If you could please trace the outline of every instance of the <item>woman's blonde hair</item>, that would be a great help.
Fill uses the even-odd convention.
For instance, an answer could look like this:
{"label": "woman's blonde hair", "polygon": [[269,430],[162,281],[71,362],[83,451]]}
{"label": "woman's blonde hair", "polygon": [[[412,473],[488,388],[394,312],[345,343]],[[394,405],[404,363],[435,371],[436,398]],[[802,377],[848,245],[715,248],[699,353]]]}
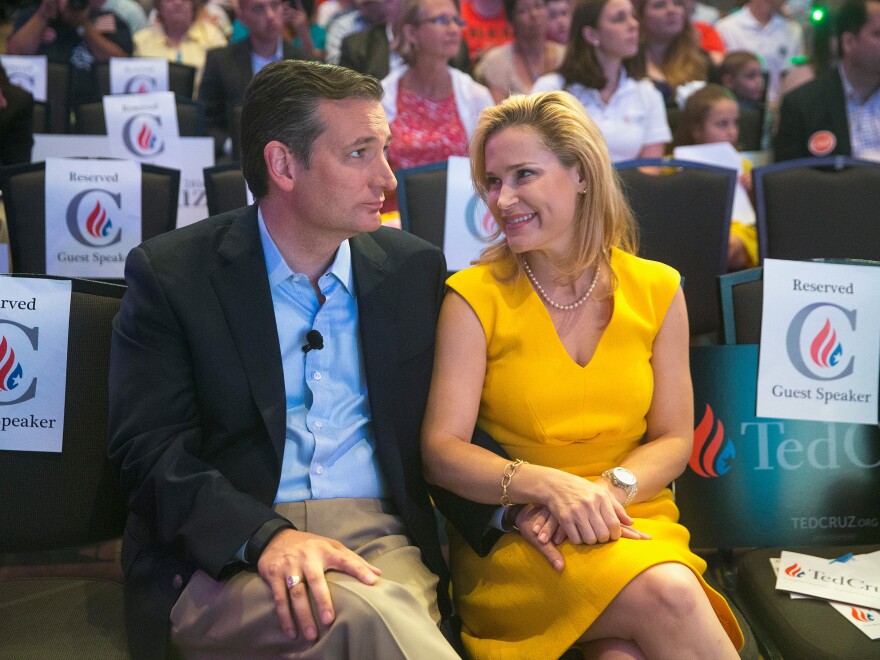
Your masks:
{"label": "woman's blonde hair", "polygon": [[[636,229],[632,215],[612,166],[604,139],[599,129],[587,115],[582,105],[569,93],[560,91],[528,95],[513,95],[497,105],[482,110],[470,147],[471,172],[474,188],[483,200],[487,200],[489,189],[486,176],[485,150],[489,140],[504,129],[521,126],[535,131],[544,147],[555,155],[565,168],[576,167],[585,182],[585,194],[578,194],[574,219],[574,236],[569,253],[561,264],[554,264],[564,274],[574,276],[595,265],[604,265],[610,273],[610,248],[617,247],[633,254],[637,251]],[[502,234],[500,227],[489,239],[495,242],[483,251],[476,263],[484,264],[493,263],[502,267],[495,272],[503,279],[515,279],[522,273],[520,263],[505,241],[496,241]]]}
{"label": "woman's blonde hair", "polygon": [[[706,80],[708,76],[708,61],[696,44],[693,27],[689,16],[685,13],[683,30],[670,43],[665,54],[665,59],[660,68],[670,86],[674,89],[680,85],[695,80]],[[646,35],[644,27],[644,13],[648,0],[633,0],[634,9],[640,25],[640,48],[635,67],[635,72],[638,77],[647,77]]]}

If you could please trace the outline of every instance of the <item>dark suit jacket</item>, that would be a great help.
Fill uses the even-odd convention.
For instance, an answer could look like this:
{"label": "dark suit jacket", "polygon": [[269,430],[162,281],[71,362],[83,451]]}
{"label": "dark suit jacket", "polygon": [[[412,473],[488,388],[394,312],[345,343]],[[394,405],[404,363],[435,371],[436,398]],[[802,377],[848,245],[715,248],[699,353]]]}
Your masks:
{"label": "dark suit jacket", "polygon": [[852,155],[851,142],[842,82],[838,69],[834,69],[790,92],[783,97],[780,112],[779,125],[775,143],[775,160],[780,161],[819,155],[810,152],[808,146],[810,139],[816,132],[824,130],[833,133],[836,138],[836,145],[830,153],[820,155]]}
{"label": "dark suit jacket", "polygon": [[0,88],[7,102],[7,106],[0,110],[0,166],[31,162],[31,153],[33,142],[33,121],[34,101],[32,95],[18,86],[6,83],[0,83]]}
{"label": "dark suit jacket", "polygon": [[[387,76],[389,72],[390,45],[387,37],[386,24],[382,23],[370,27],[365,30],[355,33],[343,39],[341,49],[340,65],[375,77],[380,80]],[[458,54],[449,61],[450,65],[470,74],[471,70],[470,60],[466,43],[462,40],[461,46]]]}
{"label": "dark suit jacket", "polygon": [[[123,540],[127,624],[131,651],[136,658],[162,658],[167,641],[170,609],[197,567],[218,579],[245,567],[233,561],[237,551],[263,523],[279,516],[271,509],[279,482],[285,436],[285,392],[278,336],[256,216],[256,206],[216,216],[149,241],[130,252],[126,267],[127,292],[114,325],[111,361],[110,459],[119,469],[131,512]],[[352,263],[359,307],[359,323],[378,460],[400,514],[426,565],[439,576],[438,599],[442,615],[450,615],[447,570],[439,548],[434,515],[422,474],[418,441],[433,362],[435,323],[444,289],[445,261],[440,250],[402,231],[383,229],[351,239]]]}
{"label": "dark suit jacket", "polygon": [[[226,46],[208,51],[203,74],[197,97],[206,105],[206,133],[215,138],[215,152],[218,156],[221,152],[223,144],[230,135],[232,128],[232,113],[235,106],[242,103],[246,88],[253,76],[251,58],[252,51],[249,38]],[[283,45],[282,55],[283,59],[307,59],[299,49],[286,41]]]}

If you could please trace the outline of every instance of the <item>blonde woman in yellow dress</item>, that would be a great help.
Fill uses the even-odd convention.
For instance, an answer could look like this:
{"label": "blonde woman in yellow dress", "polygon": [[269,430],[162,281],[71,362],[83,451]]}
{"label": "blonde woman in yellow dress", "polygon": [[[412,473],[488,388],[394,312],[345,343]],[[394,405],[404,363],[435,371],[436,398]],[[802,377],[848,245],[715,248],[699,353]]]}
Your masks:
{"label": "blonde woman in yellow dress", "polygon": [[[689,371],[687,314],[679,276],[671,267],[634,257],[633,222],[615,178],[602,135],[578,101],[564,91],[511,98],[482,112],[471,146],[473,181],[500,226],[499,241],[484,251],[477,265],[452,276],[440,316],[434,373],[422,437],[424,468],[429,481],[473,501],[505,505],[497,526],[508,530],[485,556],[478,556],[453,529],[450,541],[453,594],[462,619],[464,644],[473,658],[554,658],[578,644],[589,658],[736,658],[743,637],[726,602],[701,579],[706,564],[690,551],[668,484],[682,472],[692,451],[693,401]],[[495,438],[510,458],[503,458],[469,442],[476,425]]]}

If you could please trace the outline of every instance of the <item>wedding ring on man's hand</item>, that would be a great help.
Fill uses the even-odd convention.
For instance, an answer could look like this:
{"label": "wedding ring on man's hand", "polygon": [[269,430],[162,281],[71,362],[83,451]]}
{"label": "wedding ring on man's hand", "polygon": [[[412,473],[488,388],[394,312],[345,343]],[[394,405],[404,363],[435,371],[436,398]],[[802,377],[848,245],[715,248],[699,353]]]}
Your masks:
{"label": "wedding ring on man's hand", "polygon": [[301,577],[298,575],[289,575],[286,579],[286,583],[288,587],[292,589],[294,587],[301,582]]}

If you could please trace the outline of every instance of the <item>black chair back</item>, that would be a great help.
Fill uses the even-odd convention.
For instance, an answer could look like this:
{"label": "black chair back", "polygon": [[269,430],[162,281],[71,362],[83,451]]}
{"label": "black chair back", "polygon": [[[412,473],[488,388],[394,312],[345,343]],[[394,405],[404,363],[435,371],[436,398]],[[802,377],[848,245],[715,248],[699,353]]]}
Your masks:
{"label": "black chair back", "polygon": [[70,110],[71,110],[69,93],[70,83],[68,65],[49,62],[47,68],[47,101],[51,112],[50,117],[50,132],[54,134],[67,134],[70,129]]}
{"label": "black chair back", "polygon": [[240,162],[232,162],[215,166],[204,168],[204,179],[208,213],[211,216],[246,206],[247,202],[246,183],[242,173]]}
{"label": "black chair back", "polygon": [[744,151],[757,151],[761,149],[762,143],[764,120],[764,110],[761,108],[746,108],[740,107],[738,124],[739,132],[739,148]]}
{"label": "black chair back", "polygon": [[[45,161],[0,169],[0,184],[6,209],[11,257],[11,265],[13,273],[45,273],[46,267],[45,194]],[[142,227],[142,241],[176,228],[180,175],[179,170],[141,163]]]}
{"label": "black chair back", "polygon": [[232,150],[231,154],[234,161],[240,161],[241,157],[241,127],[242,105],[239,104],[233,107],[231,111],[232,116],[227,123],[231,128],[230,134],[231,140]]}
{"label": "black chair back", "polygon": [[33,133],[45,134],[50,132],[51,128],[50,120],[51,118],[51,110],[48,102],[34,101],[33,108],[33,116],[32,127]]}
{"label": "black chair back", "polygon": [[850,258],[880,260],[880,163],[837,157],[798,159],[758,168],[753,171],[760,256],[764,258],[792,259],[797,260],[819,258]]}
{"label": "black chair back", "polygon": [[[205,136],[205,106],[201,101],[183,98],[176,98],[176,106],[179,135],[187,137]],[[77,134],[96,135],[107,135],[103,103],[97,102],[79,105],[75,111],[75,126]]]}
{"label": "black chair back", "polygon": [[395,175],[398,181],[397,195],[402,229],[411,233],[443,249],[446,207],[447,163],[445,161],[396,171]]}
{"label": "black chair back", "polygon": [[[737,176],[735,171],[687,161],[649,159],[618,163],[615,168],[639,228],[640,256],[669,264],[681,273],[687,302],[691,335],[701,335],[716,332],[720,326],[720,313],[716,285],[716,278],[727,271],[727,251],[730,221]],[[640,167],[662,168],[665,173],[660,175],[643,172]]]}

